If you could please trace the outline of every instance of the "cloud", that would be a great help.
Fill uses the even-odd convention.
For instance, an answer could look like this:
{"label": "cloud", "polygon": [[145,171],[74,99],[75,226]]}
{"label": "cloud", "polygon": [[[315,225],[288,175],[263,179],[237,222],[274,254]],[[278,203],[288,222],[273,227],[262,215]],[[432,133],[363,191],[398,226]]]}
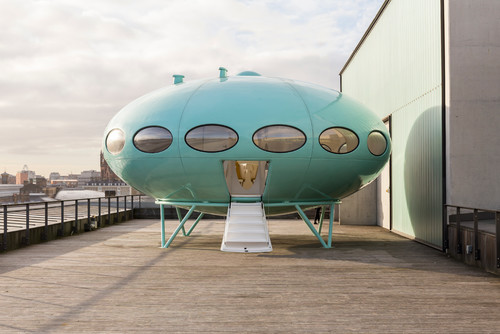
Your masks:
{"label": "cloud", "polygon": [[283,77],[312,82],[338,89],[338,72],[384,0],[323,1],[205,0],[176,0],[166,1],[154,0],[132,1],[105,0],[69,1],[14,1],[0,0],[1,21],[0,30],[0,168],[19,169],[30,160],[31,168],[42,174],[58,169],[59,165],[75,170],[97,168],[99,148],[103,129],[114,114],[130,101],[152,90],[172,83],[171,74],[182,73],[189,80],[216,76],[218,66],[225,66],[233,75],[244,70],[254,70],[264,75]]}

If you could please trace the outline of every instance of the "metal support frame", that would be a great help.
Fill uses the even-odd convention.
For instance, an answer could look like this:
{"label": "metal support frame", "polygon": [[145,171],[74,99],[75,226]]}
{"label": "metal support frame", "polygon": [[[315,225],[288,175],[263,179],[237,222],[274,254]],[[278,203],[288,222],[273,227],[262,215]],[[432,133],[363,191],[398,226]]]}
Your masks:
{"label": "metal support frame", "polygon": [[[196,226],[203,217],[204,215],[204,213],[200,213],[199,215],[191,227],[188,231],[189,232],[185,232],[185,228],[186,227],[182,226],[183,235],[186,236],[190,236],[190,235]],[[182,216],[179,208],[177,206],[176,208],[176,212],[180,223],[182,223]]]}
{"label": "metal support frame", "polygon": [[[156,204],[160,204],[161,230],[161,248],[168,248],[179,232],[182,229],[184,236],[189,236],[203,216],[202,212],[187,233],[183,227],[197,206],[229,207],[229,203],[216,203],[194,202],[182,202],[163,200],[156,200]],[[341,203],[340,201],[336,200],[334,201],[302,202],[291,202],[271,203],[263,204],[268,207],[285,206],[294,206],[301,217],[311,230],[320,242],[324,248],[332,248],[332,235],[333,231],[334,209],[335,204]],[[165,226],[164,205],[170,205],[175,206],[178,218],[180,223],[168,241],[166,243],[165,230]],[[321,206],[322,208],[319,229],[319,233],[315,228],[303,211],[299,206]],[[320,234],[322,228],[326,206],[330,206],[330,216],[328,236],[327,242],[324,241]],[[180,209],[177,206],[191,207],[187,214],[181,219]]]}
{"label": "metal support frame", "polygon": [[330,203],[330,217],[329,224],[328,239],[327,244],[320,235],[325,211],[325,206],[322,206],[321,220],[318,231],[315,228],[298,204],[294,205],[303,220],[323,246],[323,248],[332,248],[332,237],[333,227],[334,209],[334,205],[337,203]]}
{"label": "metal support frame", "polygon": [[[193,212],[197,205],[193,205],[184,217],[180,222],[180,223],[167,242],[165,244],[165,229],[164,208],[164,204],[160,203],[161,228],[161,248],[168,248],[177,235],[181,229],[184,229],[184,225],[187,221]],[[196,225],[197,223],[200,220],[197,220]]]}
{"label": "metal support frame", "polygon": [[326,207],[325,206],[321,206],[320,222],[319,223],[318,233],[321,234],[323,223],[325,213],[326,209]]}

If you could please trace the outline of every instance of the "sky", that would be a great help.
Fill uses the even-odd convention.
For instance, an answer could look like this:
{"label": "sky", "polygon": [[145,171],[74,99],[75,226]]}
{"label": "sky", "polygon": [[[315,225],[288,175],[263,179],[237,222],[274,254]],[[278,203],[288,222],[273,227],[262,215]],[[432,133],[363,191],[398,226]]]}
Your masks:
{"label": "sky", "polygon": [[265,76],[301,80],[339,90],[339,72],[382,5],[383,0],[145,0],[138,1],[117,0],[0,0],[0,169],[14,175],[26,165],[38,174],[48,177],[50,172],[57,171],[63,175],[92,169],[99,170],[99,155],[104,128],[114,115],[129,102],[151,91],[172,84],[172,74],[185,74],[185,81],[216,77],[220,66],[227,68],[229,77],[245,70],[255,71]]}

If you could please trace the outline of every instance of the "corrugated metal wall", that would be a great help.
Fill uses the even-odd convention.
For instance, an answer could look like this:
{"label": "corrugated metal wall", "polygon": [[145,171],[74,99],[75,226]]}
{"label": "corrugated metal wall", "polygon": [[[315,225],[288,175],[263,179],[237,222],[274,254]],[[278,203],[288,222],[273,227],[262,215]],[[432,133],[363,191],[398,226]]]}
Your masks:
{"label": "corrugated metal wall", "polygon": [[392,165],[392,204],[393,230],[403,233],[439,247],[442,241],[442,120],[441,29],[439,0],[391,0],[386,7],[350,62],[342,72],[342,91],[356,98],[374,110],[382,118],[392,114],[392,138],[393,142]]}

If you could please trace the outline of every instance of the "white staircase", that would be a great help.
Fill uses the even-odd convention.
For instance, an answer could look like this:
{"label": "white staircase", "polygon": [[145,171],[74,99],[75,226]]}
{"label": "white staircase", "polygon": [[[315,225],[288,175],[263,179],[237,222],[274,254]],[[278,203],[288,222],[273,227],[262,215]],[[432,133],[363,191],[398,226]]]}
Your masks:
{"label": "white staircase", "polygon": [[234,252],[268,252],[272,251],[272,246],[270,240],[267,223],[263,207],[262,202],[250,203],[242,203],[232,202],[228,210],[224,235],[221,247],[221,251]]}

